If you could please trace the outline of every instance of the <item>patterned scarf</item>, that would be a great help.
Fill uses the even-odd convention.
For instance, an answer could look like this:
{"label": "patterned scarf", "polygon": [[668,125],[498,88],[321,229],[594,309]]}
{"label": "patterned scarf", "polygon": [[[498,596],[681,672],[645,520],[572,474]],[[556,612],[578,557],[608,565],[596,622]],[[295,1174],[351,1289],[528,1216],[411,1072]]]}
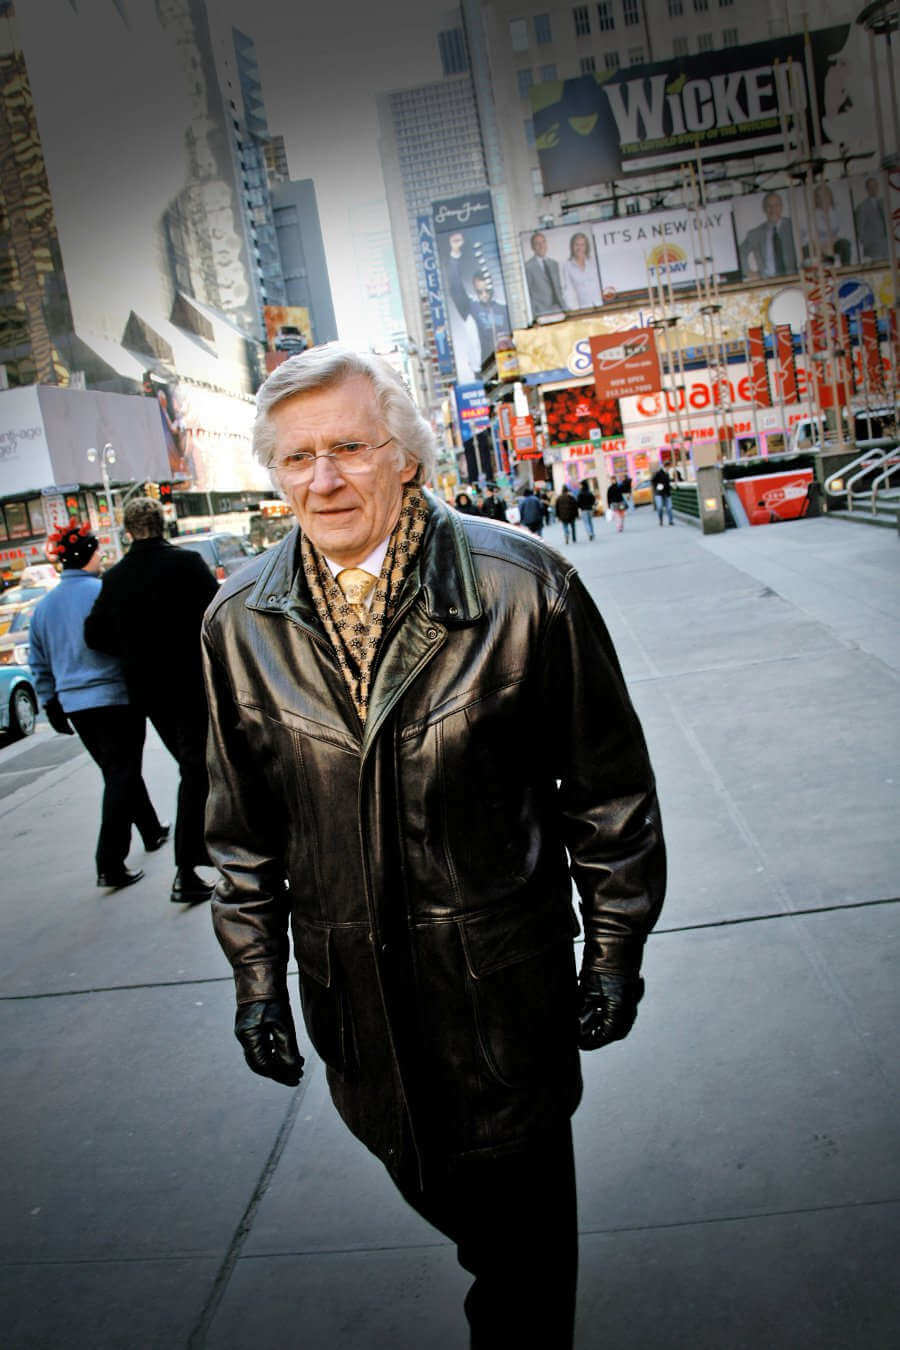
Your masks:
{"label": "patterned scarf", "polygon": [[346,599],[322,555],[304,534],[301,540],[302,566],[314,605],[330,639],[361,722],[365,725],[372,679],[381,638],[393,615],[400,589],[419,551],[429,516],[429,511],[424,495],[416,485],[406,485],[399,518],[391,535],[369,612],[362,614]]}

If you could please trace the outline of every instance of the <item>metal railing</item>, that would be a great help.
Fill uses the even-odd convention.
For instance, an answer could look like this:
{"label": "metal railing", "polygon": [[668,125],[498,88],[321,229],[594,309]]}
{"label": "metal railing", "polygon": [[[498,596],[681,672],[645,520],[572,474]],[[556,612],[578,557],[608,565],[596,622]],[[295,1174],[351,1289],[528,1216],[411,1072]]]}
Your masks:
{"label": "metal railing", "polygon": [[871,511],[875,512],[878,492],[883,480],[888,483],[892,474],[900,469],[900,448],[894,438],[878,440],[867,446],[858,457],[828,475],[823,484],[826,495],[846,494],[846,510],[853,512],[853,489],[858,482],[875,472],[876,476],[871,485]]}

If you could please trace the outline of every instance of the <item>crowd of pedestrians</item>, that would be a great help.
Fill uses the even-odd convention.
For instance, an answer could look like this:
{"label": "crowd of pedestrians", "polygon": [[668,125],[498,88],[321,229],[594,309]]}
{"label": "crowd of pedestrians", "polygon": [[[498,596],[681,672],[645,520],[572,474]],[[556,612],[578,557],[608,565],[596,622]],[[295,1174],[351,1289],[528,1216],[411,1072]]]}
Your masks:
{"label": "crowd of pedestrians", "polygon": [[[554,517],[562,524],[564,545],[577,543],[579,523],[588,542],[594,542],[598,498],[586,477],[575,488],[564,482],[558,492],[547,487],[526,485],[506,500],[496,484],[488,484],[484,491],[476,485],[465,486],[456,494],[454,505],[462,514],[479,515],[519,525],[539,536]],[[608,520],[618,534],[623,531],[628,514],[635,511],[632,478],[627,471],[609,480],[604,505]],[[650,481],[653,504],[661,526],[667,518],[670,525],[674,524],[671,475],[661,464]]]}

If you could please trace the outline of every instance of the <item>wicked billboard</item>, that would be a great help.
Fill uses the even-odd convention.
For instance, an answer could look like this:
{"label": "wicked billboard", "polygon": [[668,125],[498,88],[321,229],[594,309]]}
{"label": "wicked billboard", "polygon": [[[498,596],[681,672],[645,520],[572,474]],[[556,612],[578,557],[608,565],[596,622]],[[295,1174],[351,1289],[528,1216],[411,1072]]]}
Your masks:
{"label": "wicked billboard", "polygon": [[[859,74],[859,58],[866,59],[859,32],[848,24],[816,31],[809,35],[810,61],[815,88],[809,88],[802,34],[638,66],[533,85],[530,92],[536,142],[544,190],[547,195],[683,162],[685,157],[709,159],[778,150],[785,141],[780,109],[806,109],[811,143],[820,135],[824,145],[857,147],[871,140],[863,108],[865,80],[847,78]],[[812,126],[812,109],[822,110],[820,125]]]}

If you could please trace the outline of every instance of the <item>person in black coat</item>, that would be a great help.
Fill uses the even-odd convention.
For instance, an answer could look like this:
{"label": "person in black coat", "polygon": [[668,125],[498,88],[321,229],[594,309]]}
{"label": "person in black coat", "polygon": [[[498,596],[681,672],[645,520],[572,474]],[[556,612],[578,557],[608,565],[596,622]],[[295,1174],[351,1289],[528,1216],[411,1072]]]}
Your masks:
{"label": "person in black coat", "polygon": [[555,507],[557,518],[562,523],[564,532],[564,542],[568,544],[571,532],[571,539],[572,543],[576,542],[576,523],[579,509],[575,497],[568,488],[567,484],[563,484],[557,497]]}
{"label": "person in black coat", "polygon": [[165,523],[162,507],[153,499],[137,496],[125,509],[124,524],[133,541],[128,554],[105,574],[100,593],[85,622],[84,633],[88,647],[117,656],[122,663],[130,700],[147,716],[179,766],[180,778],[174,841],[176,873],[171,894],[173,903],[197,903],[210,898],[212,890],[195,872],[196,866],[210,863],[204,840],[204,815],[207,792],[206,754],[207,714],[200,646],[200,629],[204,612],[218,592],[217,581],[199,554],[170,544],[163,536]]}
{"label": "person in black coat", "polygon": [[660,526],[662,526],[664,512],[667,514],[669,525],[674,525],[671,495],[671,479],[665,467],[661,464],[653,475],[651,482],[653,488],[655,508],[657,512]]}
{"label": "person in black coat", "polygon": [[455,509],[463,514],[478,515],[482,514],[473,502],[468,493],[461,492],[456,495],[455,502]]}
{"label": "person in black coat", "polygon": [[489,486],[482,510],[482,514],[487,518],[507,522],[507,512],[506,505],[502,497],[494,486]]}

